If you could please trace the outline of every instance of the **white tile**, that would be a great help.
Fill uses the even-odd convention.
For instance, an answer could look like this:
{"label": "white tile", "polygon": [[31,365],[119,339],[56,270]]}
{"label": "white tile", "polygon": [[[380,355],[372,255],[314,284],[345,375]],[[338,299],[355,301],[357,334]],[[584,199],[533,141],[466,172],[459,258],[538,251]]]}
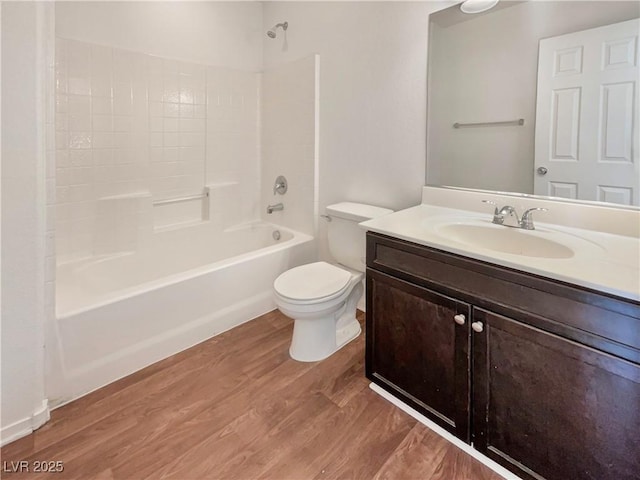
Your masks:
{"label": "white tile", "polygon": [[180,102],[180,87],[179,76],[171,74],[169,75],[165,75],[163,81],[163,101],[166,102],[176,103]]}
{"label": "white tile", "polygon": [[102,149],[95,149],[92,151],[93,161],[95,165],[109,165],[113,163],[113,150],[109,148],[104,148]]}
{"label": "white tile", "polygon": [[162,147],[163,145],[163,133],[161,132],[152,132],[150,135],[150,141],[149,143],[150,147]]}
{"label": "white tile", "polygon": [[75,149],[69,151],[69,162],[70,166],[75,167],[90,166],[92,163],[92,151],[89,149]]}
{"label": "white tile", "polygon": [[66,113],[68,110],[68,99],[67,95],[61,94],[57,94],[56,97],[56,112],[59,113]]}
{"label": "white tile", "polygon": [[180,111],[179,113],[181,118],[193,118],[194,116],[194,105],[190,104],[181,104],[180,107]]}
{"label": "white tile", "polygon": [[91,133],[87,132],[69,132],[69,138],[68,143],[70,149],[78,149],[91,148],[92,142],[92,137]]}
{"label": "white tile", "polygon": [[56,131],[68,131],[68,115],[65,113],[56,113],[55,118],[55,125]]}
{"label": "white tile", "polygon": [[68,116],[68,122],[67,127],[69,131],[76,131],[80,132],[84,131],[86,132],[90,132],[92,128],[91,121],[91,116],[87,113],[73,113]]}
{"label": "white tile", "polygon": [[166,162],[175,162],[179,161],[180,157],[179,155],[180,149],[176,147],[171,147],[169,148],[165,148],[163,152],[163,160]]}
{"label": "white tile", "polygon": [[91,115],[91,98],[87,95],[69,95],[67,98],[67,112],[71,115]]}
{"label": "white tile", "polygon": [[133,130],[133,120],[131,116],[125,115],[113,115],[113,130],[116,132],[129,132]]}
{"label": "white tile", "polygon": [[167,118],[169,117],[163,119],[163,131],[166,132],[179,132],[180,130],[180,123],[178,119],[176,118]]}
{"label": "white tile", "polygon": [[163,137],[163,143],[165,147],[176,147],[180,145],[180,136],[178,133],[174,132],[164,132]]}
{"label": "white tile", "polygon": [[110,76],[92,76],[90,80],[91,95],[95,97],[110,97],[113,95],[111,79]]}
{"label": "white tile", "polygon": [[206,107],[203,105],[194,105],[194,118],[199,118],[204,119],[206,116]]}
{"label": "white tile", "polygon": [[149,115],[152,117],[160,117],[164,115],[163,108],[163,103],[158,101],[150,101],[149,106]]}
{"label": "white tile", "polygon": [[111,98],[95,97],[92,100],[91,105],[93,114],[106,114],[110,115],[113,111],[112,100]]}
{"label": "white tile", "polygon": [[67,91],[69,94],[90,95],[91,93],[91,81],[89,77],[81,77],[78,76],[74,77],[69,77],[67,80]]}
{"label": "white tile", "polygon": [[94,148],[112,148],[114,145],[114,134],[111,132],[95,132],[93,135],[93,144]]}

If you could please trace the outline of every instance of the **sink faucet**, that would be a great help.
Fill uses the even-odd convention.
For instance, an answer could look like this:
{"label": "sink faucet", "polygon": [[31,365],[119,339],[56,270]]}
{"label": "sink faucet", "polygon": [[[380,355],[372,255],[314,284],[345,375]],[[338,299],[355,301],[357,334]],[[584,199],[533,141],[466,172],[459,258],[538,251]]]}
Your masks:
{"label": "sink faucet", "polygon": [[531,208],[527,210],[523,213],[522,217],[519,223],[520,228],[528,230],[534,230],[535,228],[533,223],[532,214],[535,211],[540,211],[545,212],[549,210],[546,208],[535,207],[537,208]]}
{"label": "sink faucet", "polygon": [[271,214],[275,211],[281,211],[284,209],[284,205],[282,203],[278,203],[273,205],[268,205],[266,210],[267,212],[267,214]]}
{"label": "sink faucet", "polygon": [[[506,204],[499,210],[495,202],[487,200],[482,200],[483,203],[486,203],[494,206],[494,214],[492,223],[509,227],[513,227],[528,230],[534,230],[535,228],[533,223],[532,214],[535,211],[546,211],[549,209],[536,207],[526,210],[520,219],[515,208]],[[506,216],[515,218],[516,225],[509,225],[504,223]]]}

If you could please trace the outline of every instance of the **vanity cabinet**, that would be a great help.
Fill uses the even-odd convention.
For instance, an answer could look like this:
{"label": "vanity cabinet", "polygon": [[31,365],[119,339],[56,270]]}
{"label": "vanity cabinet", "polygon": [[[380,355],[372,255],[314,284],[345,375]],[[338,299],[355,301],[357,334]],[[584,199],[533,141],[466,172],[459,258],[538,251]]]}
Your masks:
{"label": "vanity cabinet", "polygon": [[[367,290],[371,299],[366,311],[372,312],[374,321],[368,325],[366,365],[372,376],[384,387],[399,395],[403,400],[463,440],[469,441],[470,356],[468,326],[466,320],[472,311],[470,305],[432,291],[371,270],[367,277]],[[450,320],[456,317],[465,324],[461,325]]]}
{"label": "vanity cabinet", "polygon": [[366,374],[369,379],[523,478],[623,480],[640,479],[640,303],[369,232],[367,236],[367,305]]}

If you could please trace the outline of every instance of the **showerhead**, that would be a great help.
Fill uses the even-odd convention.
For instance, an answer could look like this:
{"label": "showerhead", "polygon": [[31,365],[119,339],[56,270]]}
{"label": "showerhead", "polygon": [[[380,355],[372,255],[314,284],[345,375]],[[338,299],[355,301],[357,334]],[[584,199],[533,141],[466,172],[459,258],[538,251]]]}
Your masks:
{"label": "showerhead", "polygon": [[284,21],[286,22],[276,24],[272,29],[267,31],[267,36],[272,39],[276,38],[276,32],[277,28],[281,27],[284,31],[286,31],[288,27],[288,22]]}

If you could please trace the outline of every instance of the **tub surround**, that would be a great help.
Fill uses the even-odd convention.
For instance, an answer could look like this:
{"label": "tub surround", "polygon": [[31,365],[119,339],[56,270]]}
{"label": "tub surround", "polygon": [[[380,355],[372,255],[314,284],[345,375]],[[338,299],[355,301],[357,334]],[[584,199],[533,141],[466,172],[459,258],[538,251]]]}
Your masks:
{"label": "tub surround", "polygon": [[[640,300],[640,210],[577,203],[559,202],[533,197],[517,197],[496,193],[425,187],[423,191],[423,204],[363,223],[362,227],[368,230],[423,245],[562,281],[633,300]],[[534,217],[535,230],[531,232],[521,231],[522,235],[534,236],[543,240],[555,241],[570,248],[573,254],[565,258],[549,258],[521,255],[502,252],[454,239],[443,232],[442,226],[467,223],[492,227],[493,207],[481,202],[490,199],[498,204],[515,206],[520,214],[529,208],[538,207],[548,208],[548,212],[535,212]]]}

